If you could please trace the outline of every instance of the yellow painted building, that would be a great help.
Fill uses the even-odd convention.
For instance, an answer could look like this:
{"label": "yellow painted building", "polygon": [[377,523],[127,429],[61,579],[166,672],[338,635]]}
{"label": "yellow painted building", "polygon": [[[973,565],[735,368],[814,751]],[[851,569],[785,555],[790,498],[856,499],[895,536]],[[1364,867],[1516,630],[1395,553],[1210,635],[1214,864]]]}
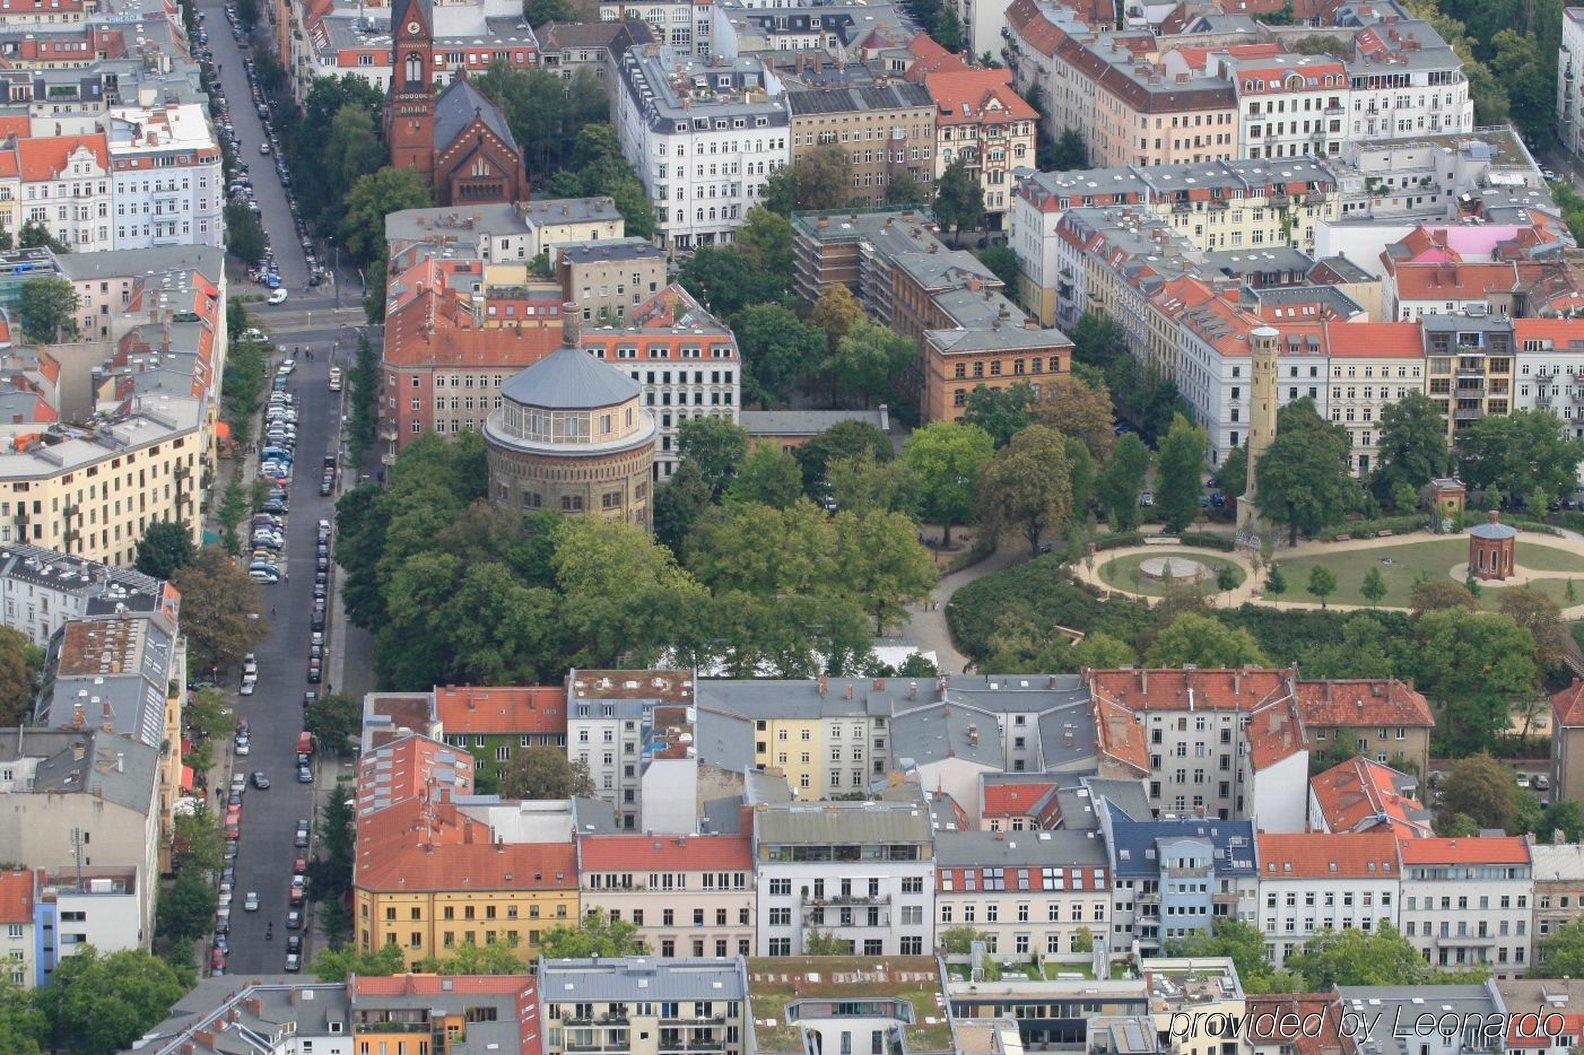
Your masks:
{"label": "yellow painted building", "polygon": [[88,429],[64,428],[42,433],[19,450],[0,454],[0,542],[24,542],[105,563],[126,566],[134,561],[136,546],[148,524],[161,519],[184,524],[200,542],[201,517],[200,482],[208,449],[204,400],[181,396],[137,397],[130,415]]}
{"label": "yellow painted building", "polygon": [[555,927],[577,923],[579,894],[574,853],[570,843],[424,846],[418,831],[409,849],[385,854],[387,861],[377,868],[360,868],[354,887],[358,946],[364,952],[391,943],[401,947],[409,967],[430,956],[447,957],[468,942],[481,946],[504,942],[515,944],[524,964],[534,962],[543,933]]}
{"label": "yellow painted building", "polygon": [[[768,717],[755,719],[755,767],[784,774],[796,798],[816,800],[862,790],[876,775],[883,773],[888,751],[888,723],[886,718],[869,716],[856,708],[844,708],[848,713],[803,717]],[[836,707],[847,701],[840,699],[828,702]]]}

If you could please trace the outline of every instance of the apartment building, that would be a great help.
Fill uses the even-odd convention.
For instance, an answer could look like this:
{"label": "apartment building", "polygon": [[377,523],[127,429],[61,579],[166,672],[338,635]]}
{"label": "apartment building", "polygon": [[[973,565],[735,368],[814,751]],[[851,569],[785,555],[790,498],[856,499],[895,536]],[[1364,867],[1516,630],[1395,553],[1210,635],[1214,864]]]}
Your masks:
{"label": "apartment building", "polygon": [[1347,134],[1346,124],[1351,98],[1350,82],[1342,60],[1326,55],[1269,54],[1248,57],[1234,47],[1212,57],[1211,69],[1232,85],[1237,97],[1239,117],[1238,138],[1243,156],[1254,158],[1290,158],[1308,155],[1320,157],[1337,155]]}
{"label": "apartment building", "polygon": [[542,841],[539,827],[521,822],[518,811],[490,810],[488,799],[471,812],[459,801],[473,792],[473,760],[464,752],[422,736],[410,735],[392,740],[360,757],[357,784],[358,813],[352,896],[356,941],[363,952],[394,943],[400,946],[409,965],[430,956],[446,956],[460,944],[509,944],[531,963],[545,930],[574,924],[578,916],[578,877],[569,824],[562,827],[553,841]]}
{"label": "apartment building", "polygon": [[13,544],[0,549],[0,623],[24,634],[36,647],[45,648],[57,630],[70,621],[118,613],[152,613],[172,604],[179,595],[166,583],[129,568],[117,568],[29,545]]}
{"label": "apartment building", "polygon": [[432,734],[422,725],[408,727],[473,754],[475,780],[490,787],[521,750],[539,746],[565,749],[567,712],[563,686],[508,686],[504,687],[438,686],[418,701],[425,718],[432,718]]}
{"label": "apartment building", "polygon": [[884,205],[891,180],[905,173],[927,188],[932,185],[936,171],[936,102],[923,84],[901,81],[857,87],[790,89],[785,93],[790,113],[790,160],[794,163],[827,147],[838,146],[850,155],[853,179],[848,205],[862,207]]}
{"label": "apartment building", "polygon": [[1531,931],[1533,939],[1531,961],[1536,971],[1544,971],[1545,952],[1544,943],[1566,925],[1577,921],[1584,912],[1584,843],[1545,843],[1536,841],[1530,847],[1534,880],[1534,913]]}
{"label": "apartment building", "polygon": [[935,869],[930,814],[922,802],[845,802],[766,804],[753,810],[753,833],[759,919],[757,943],[760,956],[802,956],[816,933],[846,945],[855,956],[919,956],[932,945],[934,930]]}
{"label": "apartment building", "polygon": [[1438,314],[1425,315],[1420,321],[1425,344],[1427,392],[1446,420],[1449,440],[1455,441],[1460,430],[1487,415],[1505,415],[1511,412],[1514,392],[1515,348],[1511,324],[1505,319],[1487,316]]}
{"label": "apartment building", "polygon": [[1528,974],[1534,882],[1529,844],[1523,837],[1480,837],[1459,839],[1427,838],[1401,841],[1402,878],[1401,907],[1402,933],[1433,965],[1443,967],[1486,966],[1496,978]]}
{"label": "apartment building", "polygon": [[755,1014],[754,1037],[757,1050],[765,1055],[805,1055],[809,1052],[906,1052],[910,1055],[940,1055],[965,1049],[956,1048],[950,1018],[941,1012],[944,1006],[944,979],[938,961],[931,956],[890,956],[881,960],[862,956],[774,957],[747,961],[750,997]]}
{"label": "apartment building", "polygon": [[[1360,1051],[1400,1046],[1405,1038],[1398,1035],[1428,1009],[1435,1015],[1449,1015],[1448,1022],[1501,1022],[1498,980],[1479,984],[1420,986],[1335,986],[1334,991],[1342,1011],[1356,1014],[1350,1038]],[[1503,1029],[1482,1030],[1470,1028],[1447,1031],[1436,1029],[1414,1031],[1413,1046],[1420,1055],[1496,1055],[1507,1050],[1507,1038]]]}
{"label": "apartment building", "polygon": [[563,300],[577,305],[583,321],[603,325],[623,326],[639,307],[667,286],[667,263],[665,254],[642,238],[622,238],[566,244],[557,254],[556,269]]}
{"label": "apartment building", "polygon": [[1324,334],[1329,360],[1330,386],[1327,413],[1330,420],[1345,427],[1351,440],[1350,468],[1363,479],[1379,462],[1380,425],[1386,408],[1412,394],[1425,392],[1425,361],[1422,336],[1417,323],[1356,323],[1325,326]]}
{"label": "apartment building", "polygon": [[1556,99],[1557,133],[1564,147],[1574,156],[1584,155],[1584,8],[1564,8],[1562,20],[1557,73]]}
{"label": "apartment building", "polygon": [[134,397],[130,411],[81,427],[54,425],[25,444],[0,454],[0,542],[25,542],[98,562],[125,566],[133,562],[137,543],[150,522],[167,519],[190,527],[197,542],[200,519],[199,469],[206,451],[204,401],[176,396]]}
{"label": "apartment building", "polygon": [[187,645],[178,628],[177,592],[167,589],[160,608],[147,613],[113,613],[66,622],[50,640],[33,717],[37,724],[58,729],[79,729],[88,724],[132,738],[160,753],[160,811],[164,823],[173,824],[175,800],[184,784],[181,759],[182,710],[187,688]]}
{"label": "apartment building", "polygon": [[137,870],[130,867],[107,866],[50,872],[39,870],[35,903],[42,939],[39,945],[39,984],[47,984],[50,974],[67,958],[90,946],[100,954],[147,948],[149,942],[142,912],[145,899],[140,890]]}
{"label": "apartment building", "polygon": [[711,1055],[750,1055],[751,1021],[745,961],[740,957],[679,962],[632,956],[624,959],[544,960],[539,971],[544,1055],[597,1051],[681,1051]]}
{"label": "apartment building", "polygon": [[112,171],[107,138],[102,132],[82,135],[49,136],[17,139],[13,145],[21,184],[19,195],[21,220],[43,224],[53,236],[77,253],[99,252],[116,248],[114,239]]}
{"label": "apartment building", "polygon": [[664,285],[663,265],[658,276],[663,288],[628,311],[625,320],[580,330],[581,345],[592,355],[625,372],[642,387],[644,401],[656,418],[659,433],[655,451],[655,480],[669,480],[681,458],[678,441],[681,423],[689,418],[716,417],[736,421],[741,403],[742,363],[735,337],[730,328],[710,314],[679,284]]}
{"label": "apartment building", "polygon": [[1465,133],[1474,131],[1473,102],[1460,58],[1429,24],[1418,19],[1389,17],[1361,29],[1353,38],[1353,57],[1347,64],[1351,103],[1351,139],[1402,138],[1417,134]]}
{"label": "apartment building", "polygon": [[382,368],[384,397],[380,410],[380,435],[384,459],[390,462],[403,446],[426,431],[454,434],[463,431],[481,431],[490,413],[502,406],[500,390],[505,380],[549,355],[563,343],[561,291],[548,282],[519,287],[486,287],[482,260],[442,260],[412,249],[417,261],[393,268],[388,291]]}
{"label": "apartment building", "polygon": [[955,926],[970,926],[986,935],[987,951],[1000,959],[1088,962],[1093,940],[1108,938],[1111,886],[1105,849],[1094,831],[944,831],[936,833],[936,934]]}
{"label": "apartment building", "polygon": [[581,880],[581,910],[584,915],[599,913],[634,924],[648,952],[661,957],[722,958],[752,954],[757,926],[752,843],[748,835],[620,835],[588,835],[577,839],[578,869]]}
{"label": "apartment building", "polygon": [[[642,801],[643,781],[650,759],[650,745],[657,742],[672,710],[689,708],[694,702],[695,675],[691,670],[607,671],[573,669],[567,675],[567,749],[569,757],[587,766],[598,797],[614,807],[622,829],[642,831]],[[693,795],[685,803],[674,801],[669,805],[694,810]],[[656,810],[665,810],[667,803],[656,803]]]}
{"label": "apartment building", "polygon": [[780,82],[759,58],[743,57],[733,60],[705,60],[672,46],[649,45],[629,49],[623,58],[615,122],[624,154],[635,169],[656,208],[656,238],[668,254],[702,245],[728,243],[747,210],[757,203],[765,178],[790,160],[789,117]]}
{"label": "apartment building", "polygon": [[1003,230],[1013,188],[1012,169],[1032,166],[1035,150],[1035,124],[1039,114],[1014,88],[1009,70],[980,68],[926,73],[923,82],[936,107],[935,120],[936,129],[935,172],[937,181],[955,161],[961,160],[983,190],[986,229]]}
{"label": "apartment building", "polygon": [[112,108],[106,128],[112,196],[115,204],[114,249],[143,249],[160,245],[183,244],[223,245],[225,197],[221,150],[200,104],[168,104],[160,107]]}
{"label": "apartment building", "polygon": [[506,265],[526,266],[543,251],[552,267],[561,246],[594,241],[612,241],[624,238],[625,224],[611,197],[600,196],[587,198],[536,199],[524,202],[479,204],[464,208],[450,206],[392,212],[385,219],[385,235],[393,259],[399,258],[419,244],[429,247],[427,253],[479,259],[502,268],[500,274],[521,283],[525,272]]}
{"label": "apartment building", "polygon": [[1098,811],[1113,882],[1110,947],[1126,948],[1135,941],[1145,955],[1158,955],[1168,942],[1210,929],[1218,918],[1237,919],[1253,923],[1257,917],[1257,870],[1254,826],[1248,821],[1220,821],[1172,817],[1156,820],[1131,816],[1110,802]]}
{"label": "apartment building", "polygon": [[98,877],[97,868],[132,874],[137,913],[136,947],[147,948],[153,936],[156,895],[168,826],[161,808],[162,773],[159,748],[102,729],[92,720],[75,729],[9,729],[0,734],[0,793],[7,808],[0,812],[0,855],[55,876],[75,876],[80,865],[86,877]]}
{"label": "apartment building", "polygon": [[1015,0],[1006,10],[1008,39],[1004,52],[1018,92],[1037,88],[1042,94],[1050,132],[1058,137],[1065,128],[1077,129],[1089,147],[1089,163],[1096,166],[1191,164],[1239,157],[1239,104],[1233,85],[1223,78],[1185,66],[1171,66],[1157,58],[1159,46],[1149,31],[1093,32],[1070,7],[1041,0]]}
{"label": "apartment building", "polygon": [[694,52],[701,56],[711,55],[712,5],[705,0],[655,0],[635,8],[620,2],[606,2],[602,0],[599,6],[601,22],[620,21],[637,16],[652,26],[659,43],[671,46],[684,52]]}
{"label": "apartment building", "polygon": [[1266,957],[1278,967],[1319,931],[1353,929],[1372,932],[1387,924],[1397,926],[1401,883],[1397,836],[1389,831],[1358,833],[1258,833],[1256,840],[1259,868],[1260,928],[1266,936]]}
{"label": "apartment building", "polygon": [[1309,825],[1311,831],[1346,833],[1385,831],[1402,838],[1419,838],[1431,836],[1433,815],[1413,796],[1419,782],[1416,776],[1396,770],[1366,757],[1358,755],[1310,778]]}
{"label": "apartment building", "polygon": [[1584,801],[1584,682],[1576,678],[1570,686],[1552,695],[1550,699],[1552,723],[1550,772],[1554,801]]}
{"label": "apartment building", "polygon": [[30,989],[43,984],[43,971],[39,962],[38,949],[41,939],[39,921],[36,916],[38,876],[34,870],[26,868],[0,870],[0,928],[4,929],[0,942],[0,961],[11,985],[21,989]]}
{"label": "apartment building", "polygon": [[1001,281],[970,253],[945,248],[924,213],[910,209],[859,214],[805,213],[794,218],[795,289],[812,303],[827,286],[840,282],[853,290],[873,318],[920,342],[921,358],[917,392],[923,414],[930,420],[956,420],[965,413],[967,396],[975,387],[1006,388],[1023,382],[1036,389],[1071,370],[1071,340],[1061,331],[1044,327],[1004,295]]}

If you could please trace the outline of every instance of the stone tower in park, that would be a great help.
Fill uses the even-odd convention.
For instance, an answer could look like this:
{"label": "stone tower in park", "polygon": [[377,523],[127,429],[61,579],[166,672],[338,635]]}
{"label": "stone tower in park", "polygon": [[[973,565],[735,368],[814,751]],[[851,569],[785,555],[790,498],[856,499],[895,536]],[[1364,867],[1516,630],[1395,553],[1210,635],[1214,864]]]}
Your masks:
{"label": "stone tower in park", "polygon": [[1276,434],[1278,405],[1277,371],[1279,332],[1272,327],[1260,326],[1251,332],[1252,386],[1250,425],[1247,441],[1247,472],[1245,493],[1238,499],[1237,520],[1239,534],[1246,536],[1259,533],[1259,515],[1256,476],[1257,464],[1273,443]]}

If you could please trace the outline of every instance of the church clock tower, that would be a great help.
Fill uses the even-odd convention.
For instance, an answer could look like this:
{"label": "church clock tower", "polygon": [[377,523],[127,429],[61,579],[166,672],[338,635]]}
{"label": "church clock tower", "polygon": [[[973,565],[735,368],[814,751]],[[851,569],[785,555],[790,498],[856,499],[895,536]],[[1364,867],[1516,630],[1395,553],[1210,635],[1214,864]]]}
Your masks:
{"label": "church clock tower", "polygon": [[432,0],[396,0],[392,5],[393,66],[391,86],[386,105],[385,130],[392,168],[417,170],[426,186],[433,186],[435,145],[434,136],[435,114],[433,20]]}

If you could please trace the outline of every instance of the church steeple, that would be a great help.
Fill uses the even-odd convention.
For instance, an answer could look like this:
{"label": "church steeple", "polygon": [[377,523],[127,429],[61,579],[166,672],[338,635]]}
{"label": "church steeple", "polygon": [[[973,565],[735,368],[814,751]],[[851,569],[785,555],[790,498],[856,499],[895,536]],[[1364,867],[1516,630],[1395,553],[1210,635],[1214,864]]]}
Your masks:
{"label": "church steeple", "polygon": [[394,0],[391,11],[393,48],[392,82],[386,106],[385,129],[392,167],[418,171],[427,186],[433,184],[434,166],[435,86],[432,0]]}

